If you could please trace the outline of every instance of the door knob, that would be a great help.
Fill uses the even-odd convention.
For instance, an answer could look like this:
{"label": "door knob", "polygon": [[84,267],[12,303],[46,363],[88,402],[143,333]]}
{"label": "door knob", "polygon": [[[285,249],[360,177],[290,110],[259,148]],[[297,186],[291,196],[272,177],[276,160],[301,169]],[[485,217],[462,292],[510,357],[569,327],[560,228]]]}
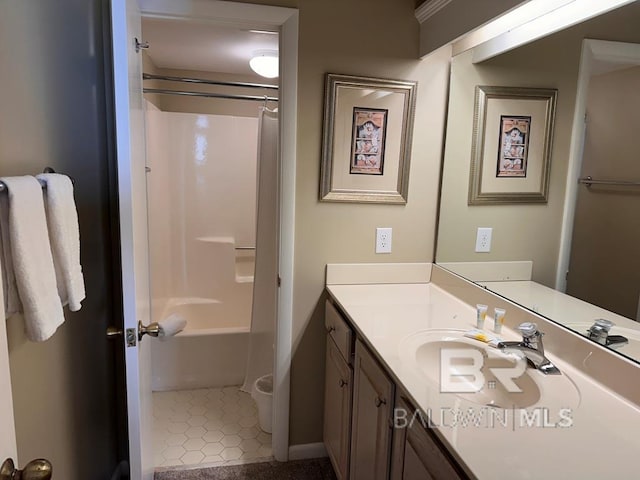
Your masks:
{"label": "door knob", "polygon": [[27,464],[23,470],[16,469],[12,459],[8,458],[4,462],[0,468],[0,480],[50,480],[52,477],[52,465],[47,459],[39,459],[33,460]]}
{"label": "door knob", "polygon": [[144,326],[140,320],[138,323],[138,341],[141,341],[145,334],[154,337],[158,337],[160,333],[160,325],[156,322],[151,322],[148,326]]}
{"label": "door knob", "polygon": [[107,339],[112,340],[114,340],[120,338],[123,334],[123,330],[113,326],[109,326],[107,329],[106,333]]}

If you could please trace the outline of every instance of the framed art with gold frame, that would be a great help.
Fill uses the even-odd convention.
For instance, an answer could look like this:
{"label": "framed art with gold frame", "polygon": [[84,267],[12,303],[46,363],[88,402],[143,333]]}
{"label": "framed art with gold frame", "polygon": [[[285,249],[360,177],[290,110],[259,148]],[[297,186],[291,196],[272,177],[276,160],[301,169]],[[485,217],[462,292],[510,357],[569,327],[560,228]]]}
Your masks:
{"label": "framed art with gold frame", "polygon": [[469,188],[468,205],[529,203],[547,203],[557,89],[477,86],[475,96],[474,125]]}
{"label": "framed art with gold frame", "polygon": [[320,201],[373,203],[406,204],[407,200],[412,135],[417,82],[350,76],[327,73],[325,89],[325,102],[320,195]]}

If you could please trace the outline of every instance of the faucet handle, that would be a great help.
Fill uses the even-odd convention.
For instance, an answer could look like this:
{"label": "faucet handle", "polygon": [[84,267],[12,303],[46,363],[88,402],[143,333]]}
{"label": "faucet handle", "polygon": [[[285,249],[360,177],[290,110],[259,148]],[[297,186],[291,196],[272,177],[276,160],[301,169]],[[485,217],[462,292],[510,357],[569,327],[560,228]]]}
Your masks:
{"label": "faucet handle", "polygon": [[535,336],[538,332],[538,329],[536,324],[532,322],[525,322],[520,324],[518,328],[524,338],[527,338]]}
{"label": "faucet handle", "polygon": [[615,324],[611,321],[605,319],[599,318],[601,319],[596,319],[593,325],[590,330],[595,328],[593,327],[597,327],[601,329],[605,332],[608,333],[610,330]]}

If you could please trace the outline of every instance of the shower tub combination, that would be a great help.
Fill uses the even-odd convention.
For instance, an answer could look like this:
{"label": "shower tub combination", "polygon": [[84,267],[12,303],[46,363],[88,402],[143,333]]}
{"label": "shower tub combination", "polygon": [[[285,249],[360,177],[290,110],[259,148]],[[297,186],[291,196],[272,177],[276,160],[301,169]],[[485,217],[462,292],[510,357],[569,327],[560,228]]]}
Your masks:
{"label": "shower tub combination", "polygon": [[[153,343],[151,350],[152,362],[152,390],[157,391],[223,387],[242,384],[245,377],[248,357],[253,289],[253,271],[256,251],[237,248],[234,239],[229,237],[217,238],[196,238],[199,249],[193,248],[197,253],[191,268],[198,270],[197,287],[190,290],[202,294],[211,292],[218,298],[194,297],[176,297],[165,300],[164,307],[156,309],[155,322],[175,314],[188,320],[185,329],[174,336]],[[208,267],[212,265],[218,266],[217,275],[207,275]]]}
{"label": "shower tub combination", "polygon": [[152,390],[157,391],[218,387],[242,384],[245,376],[249,343],[251,296],[246,294],[245,302],[233,304],[212,300],[195,298],[175,299],[170,300],[164,310],[163,318],[173,314],[184,317],[187,321],[187,328],[173,337],[153,343],[152,350]]}
{"label": "shower tub combination", "polygon": [[176,336],[151,343],[152,389],[158,391],[222,387],[242,384],[245,378],[249,345],[255,257],[257,141],[258,118],[164,112],[148,104],[147,113],[147,143],[149,170],[147,178],[149,221],[152,321],[160,321],[171,315],[179,315],[187,320],[187,327]]}

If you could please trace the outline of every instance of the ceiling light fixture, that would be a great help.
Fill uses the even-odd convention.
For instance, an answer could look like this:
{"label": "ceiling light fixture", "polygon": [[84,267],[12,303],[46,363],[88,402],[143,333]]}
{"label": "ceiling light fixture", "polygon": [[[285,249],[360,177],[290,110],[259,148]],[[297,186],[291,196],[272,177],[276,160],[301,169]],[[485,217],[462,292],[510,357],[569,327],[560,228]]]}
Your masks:
{"label": "ceiling light fixture", "polygon": [[276,78],[279,74],[278,52],[274,50],[260,50],[253,53],[253,55],[249,63],[252,70],[257,73],[257,74],[267,78]]}
{"label": "ceiling light fixture", "polygon": [[252,29],[248,31],[251,33],[263,34],[272,35],[278,35],[278,31],[262,30]]}

